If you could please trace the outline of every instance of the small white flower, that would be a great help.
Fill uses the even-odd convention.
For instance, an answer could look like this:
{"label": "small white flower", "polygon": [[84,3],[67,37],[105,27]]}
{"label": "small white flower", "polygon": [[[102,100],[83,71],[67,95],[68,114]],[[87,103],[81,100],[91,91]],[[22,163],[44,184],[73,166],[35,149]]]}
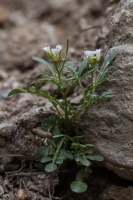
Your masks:
{"label": "small white flower", "polygon": [[89,63],[95,63],[99,61],[100,61],[101,55],[101,49],[96,49],[95,51],[91,51],[87,50],[84,51],[84,58],[88,58]]}
{"label": "small white flower", "polygon": [[61,50],[62,50],[62,46],[60,45],[56,45],[56,48],[52,49],[51,50],[51,51],[54,56],[58,56]]}
{"label": "small white flower", "polygon": [[43,50],[48,53],[50,53],[50,46],[46,47],[44,47]]}

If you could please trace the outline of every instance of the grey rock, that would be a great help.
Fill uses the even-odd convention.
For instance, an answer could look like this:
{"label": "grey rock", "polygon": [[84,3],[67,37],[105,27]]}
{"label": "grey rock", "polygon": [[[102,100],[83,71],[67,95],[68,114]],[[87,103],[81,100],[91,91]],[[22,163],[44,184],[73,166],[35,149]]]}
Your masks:
{"label": "grey rock", "polygon": [[133,187],[124,188],[122,187],[114,186],[110,186],[104,190],[102,196],[101,194],[100,200],[132,200],[133,194]]}
{"label": "grey rock", "polygon": [[0,136],[8,136],[12,135],[15,129],[16,129],[16,125],[12,123],[3,123],[1,124],[0,125]]}
{"label": "grey rock", "polygon": [[6,146],[5,145],[5,138],[1,136],[0,137],[0,147]]}
{"label": "grey rock", "polygon": [[[127,10],[123,10],[125,3],[122,1],[119,8],[119,13],[117,9],[114,15],[120,15],[118,23],[113,21],[114,27],[110,32],[110,38],[112,43],[114,47],[110,49],[108,53],[114,51],[116,55],[116,58],[113,64],[117,71],[117,75],[104,85],[102,89],[108,90],[112,90],[115,95],[112,99],[100,102],[96,105],[94,105],[85,112],[82,118],[81,126],[86,135],[87,140],[95,145],[96,150],[102,155],[103,155],[105,159],[103,164],[109,169],[113,170],[117,175],[125,179],[133,181],[133,28],[133,9],[129,9],[126,7]],[[127,38],[127,32],[130,33]],[[127,15],[124,14],[127,13]]]}
{"label": "grey rock", "polygon": [[0,186],[0,197],[2,197],[4,193],[4,190],[2,186]]}
{"label": "grey rock", "polygon": [[0,93],[0,99],[8,99],[9,97],[8,96],[9,92],[13,89],[4,89],[6,90],[1,90]]}

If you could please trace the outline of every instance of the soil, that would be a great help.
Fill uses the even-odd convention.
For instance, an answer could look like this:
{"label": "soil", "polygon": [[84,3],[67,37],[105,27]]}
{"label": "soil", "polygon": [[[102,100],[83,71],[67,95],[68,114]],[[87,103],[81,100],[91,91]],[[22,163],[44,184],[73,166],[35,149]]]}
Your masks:
{"label": "soil", "polygon": [[[24,88],[25,85],[33,81],[33,76],[45,70],[42,65],[32,61],[31,56],[36,56],[45,57],[42,48],[48,45],[53,46],[59,43],[65,45],[67,36],[70,37],[69,59],[82,61],[84,47],[92,49],[103,48],[103,56],[106,52],[107,48],[106,41],[109,30],[108,27],[108,21],[118,1],[96,0],[91,1],[85,0],[37,0],[4,0],[0,0],[0,88],[0,125],[6,124],[7,131],[4,135],[0,134],[0,199],[5,200],[12,200],[16,199],[21,200],[29,199],[44,200],[52,199],[85,200],[102,200],[106,199],[102,193],[104,189],[111,185],[118,185],[125,188],[131,184],[129,182],[123,181],[111,172],[106,169],[95,166],[92,173],[89,178],[88,182],[89,188],[85,194],[79,195],[72,193],[69,188],[69,183],[71,179],[71,171],[67,174],[67,179],[62,181],[66,176],[62,173],[58,178],[57,174],[45,174],[43,170],[43,165],[39,162],[36,151],[42,140],[40,136],[30,132],[48,113],[54,112],[51,107],[48,101],[40,97],[27,94],[22,94],[14,96],[10,98],[6,95],[14,88]],[[79,97],[76,88],[70,96],[74,103],[79,101]],[[43,87],[56,94],[56,88],[53,88],[49,83]],[[61,184],[58,184],[60,179]],[[13,126],[15,122],[16,127]]]}

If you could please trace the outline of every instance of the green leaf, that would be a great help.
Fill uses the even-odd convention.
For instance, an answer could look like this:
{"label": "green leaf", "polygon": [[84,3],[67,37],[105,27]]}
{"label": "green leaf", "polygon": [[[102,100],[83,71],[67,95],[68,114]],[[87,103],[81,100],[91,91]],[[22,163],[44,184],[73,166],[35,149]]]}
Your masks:
{"label": "green leaf", "polygon": [[95,156],[95,161],[103,161],[104,159],[104,157],[100,155],[96,155],[98,156]]}
{"label": "green leaf", "polygon": [[88,61],[88,59],[85,59],[82,63],[78,70],[77,75],[80,76],[87,65]]}
{"label": "green leaf", "polygon": [[73,181],[70,185],[71,190],[74,192],[78,193],[82,193],[86,191],[88,187],[86,183],[79,181]]}
{"label": "green leaf", "polygon": [[87,167],[91,165],[90,161],[88,160],[84,157],[83,156],[80,160],[80,163],[85,166],[87,166]]}
{"label": "green leaf", "polygon": [[52,172],[56,170],[57,169],[57,165],[52,163],[49,164],[45,166],[45,171],[48,172]]}
{"label": "green leaf", "polygon": [[40,161],[41,163],[45,163],[51,161],[53,159],[49,157],[43,157]]}
{"label": "green leaf", "polygon": [[59,153],[57,157],[57,159],[64,160],[66,160],[66,155],[61,153]]}
{"label": "green leaf", "polygon": [[54,72],[52,68],[49,63],[45,60],[41,58],[34,56],[33,55],[32,59],[39,62],[44,65],[48,67],[48,68],[52,73],[54,76]]}
{"label": "green leaf", "polygon": [[[61,131],[58,126],[55,126],[53,130],[52,131],[53,134],[57,136],[58,135],[64,135],[59,133],[61,133]],[[53,137],[55,138],[54,135]]]}
{"label": "green leaf", "polygon": [[55,135],[51,138],[57,138],[64,137],[64,134],[57,134],[59,135]]}
{"label": "green leaf", "polygon": [[111,91],[105,91],[107,92],[103,92],[100,97],[104,98],[102,97],[106,98],[110,98],[113,97],[113,92]]}
{"label": "green leaf", "polygon": [[88,154],[92,154],[94,152],[91,150],[86,150],[85,153]]}
{"label": "green leaf", "polygon": [[86,155],[87,159],[94,161],[95,160],[95,156],[91,155]]}
{"label": "green leaf", "polygon": [[73,154],[69,151],[67,149],[64,153],[66,157],[67,158],[71,160],[75,159],[74,158]]}
{"label": "green leaf", "polygon": [[115,53],[113,52],[112,52],[108,54],[103,64],[103,68],[105,68],[113,61],[115,57]]}
{"label": "green leaf", "polygon": [[9,92],[8,96],[11,96],[15,94],[22,93],[28,93],[28,91],[26,90],[14,89],[10,92]]}
{"label": "green leaf", "polygon": [[85,144],[86,147],[94,147],[94,145],[92,144]]}
{"label": "green leaf", "polygon": [[38,148],[38,153],[40,157],[47,156],[48,156],[49,146],[42,146]]}
{"label": "green leaf", "polygon": [[55,161],[56,164],[62,164],[63,162],[63,160],[62,159],[58,159],[58,157]]}
{"label": "green leaf", "polygon": [[42,120],[41,125],[42,130],[47,131],[49,130],[50,132],[52,128],[53,129],[56,125],[56,124],[59,119],[59,117],[55,115],[50,115],[49,117]]}

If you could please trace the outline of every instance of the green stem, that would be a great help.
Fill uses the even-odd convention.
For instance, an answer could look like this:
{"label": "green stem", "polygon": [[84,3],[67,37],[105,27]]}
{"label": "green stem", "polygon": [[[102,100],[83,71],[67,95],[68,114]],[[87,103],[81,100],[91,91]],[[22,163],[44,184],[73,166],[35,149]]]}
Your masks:
{"label": "green stem", "polygon": [[83,95],[83,99],[85,102],[86,98],[85,92],[83,86],[79,78],[78,81],[78,82],[81,89],[81,91]]}
{"label": "green stem", "polygon": [[54,164],[60,149],[65,139],[65,136],[60,142],[55,152],[52,162]]}

